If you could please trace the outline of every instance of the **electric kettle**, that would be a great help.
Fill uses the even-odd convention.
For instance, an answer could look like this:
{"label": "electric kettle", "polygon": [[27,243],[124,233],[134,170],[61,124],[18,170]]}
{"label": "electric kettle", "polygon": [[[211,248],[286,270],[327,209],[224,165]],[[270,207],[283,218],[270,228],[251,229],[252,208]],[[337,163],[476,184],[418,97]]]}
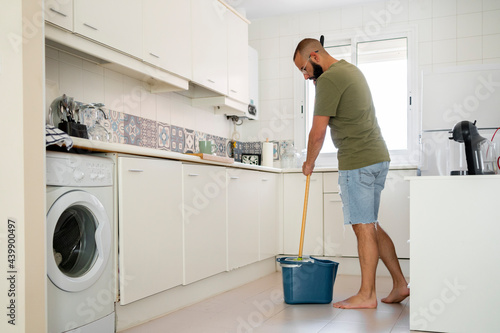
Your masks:
{"label": "electric kettle", "polygon": [[[451,131],[449,139],[464,144],[467,166],[467,174],[471,175],[494,174],[496,173],[495,168],[496,158],[494,146],[489,140],[479,135],[477,127],[475,126],[476,122],[472,123],[468,121],[462,121],[457,123]],[[464,174],[459,171],[455,170],[451,171],[451,175],[455,175]]]}

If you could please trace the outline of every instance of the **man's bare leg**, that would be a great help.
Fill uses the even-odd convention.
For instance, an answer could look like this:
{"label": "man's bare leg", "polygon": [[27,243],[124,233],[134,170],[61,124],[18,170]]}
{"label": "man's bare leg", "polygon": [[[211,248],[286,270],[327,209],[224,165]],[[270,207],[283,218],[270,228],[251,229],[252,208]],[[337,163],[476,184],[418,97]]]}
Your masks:
{"label": "man's bare leg", "polygon": [[352,226],[357,238],[359,259],[361,268],[361,287],[357,294],[345,300],[332,304],[336,308],[352,309],[373,308],[377,308],[377,302],[375,286],[376,269],[379,257],[378,241],[374,222],[369,224],[357,224]]}
{"label": "man's bare leg", "polygon": [[377,237],[379,253],[380,257],[390,273],[393,280],[393,288],[389,295],[381,300],[383,303],[399,303],[409,296],[410,292],[403,274],[396,254],[394,245],[388,234],[377,224]]}

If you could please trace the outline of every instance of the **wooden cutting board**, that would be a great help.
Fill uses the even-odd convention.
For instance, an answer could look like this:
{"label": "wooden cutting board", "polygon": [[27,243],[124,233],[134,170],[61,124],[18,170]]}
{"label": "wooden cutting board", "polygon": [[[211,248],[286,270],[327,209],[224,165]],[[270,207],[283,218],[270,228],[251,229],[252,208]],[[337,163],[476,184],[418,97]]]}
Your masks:
{"label": "wooden cutting board", "polygon": [[198,156],[203,159],[206,160],[223,163],[227,163],[230,164],[234,163],[234,159],[232,158],[227,157],[223,157],[215,155],[200,153],[190,153],[186,155],[191,155]]}

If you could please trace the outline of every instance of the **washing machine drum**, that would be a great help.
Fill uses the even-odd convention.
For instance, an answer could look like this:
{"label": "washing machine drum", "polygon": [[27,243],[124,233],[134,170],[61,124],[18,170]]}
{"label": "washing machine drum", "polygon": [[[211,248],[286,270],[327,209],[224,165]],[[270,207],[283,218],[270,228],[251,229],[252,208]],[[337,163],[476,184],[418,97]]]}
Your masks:
{"label": "washing machine drum", "polygon": [[65,291],[74,292],[85,290],[98,280],[102,273],[110,256],[112,236],[108,217],[102,204],[94,195],[84,191],[70,191],[59,197],[50,208],[47,214],[47,269],[49,278],[56,286]]}

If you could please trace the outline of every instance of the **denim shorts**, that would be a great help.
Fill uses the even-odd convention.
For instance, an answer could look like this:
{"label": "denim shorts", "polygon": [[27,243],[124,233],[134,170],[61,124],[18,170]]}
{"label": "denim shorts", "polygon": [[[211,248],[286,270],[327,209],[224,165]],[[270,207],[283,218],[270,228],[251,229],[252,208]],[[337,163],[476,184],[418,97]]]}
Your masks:
{"label": "denim shorts", "polygon": [[389,168],[389,162],[382,162],[361,168],[352,170],[339,170],[339,180],[340,194],[343,204],[344,224],[362,224],[378,222],[378,215],[381,193],[384,187],[386,178]]}

